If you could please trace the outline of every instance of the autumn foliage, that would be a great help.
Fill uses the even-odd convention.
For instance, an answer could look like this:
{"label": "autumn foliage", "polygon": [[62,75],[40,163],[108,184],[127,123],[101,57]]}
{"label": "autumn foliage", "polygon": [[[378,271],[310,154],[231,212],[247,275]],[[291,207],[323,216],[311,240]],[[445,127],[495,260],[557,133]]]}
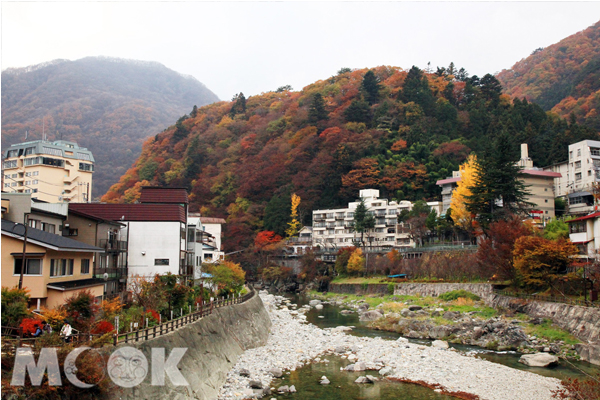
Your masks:
{"label": "autumn foliage", "polygon": [[35,332],[37,327],[41,327],[41,320],[37,318],[24,318],[19,326],[19,327],[23,329],[23,335],[27,336],[31,336]]}

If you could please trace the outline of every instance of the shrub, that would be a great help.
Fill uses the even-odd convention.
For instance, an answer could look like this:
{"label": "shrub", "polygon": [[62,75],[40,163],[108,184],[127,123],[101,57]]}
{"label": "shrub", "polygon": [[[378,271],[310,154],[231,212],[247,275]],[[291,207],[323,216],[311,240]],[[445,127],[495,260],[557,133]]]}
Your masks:
{"label": "shrub", "polygon": [[59,308],[49,309],[44,307],[42,310],[42,318],[51,326],[54,331],[60,330],[63,324],[63,323],[67,316],[67,311]]}
{"label": "shrub", "polygon": [[395,288],[395,284],[391,283],[388,283],[387,288],[387,292],[389,295],[393,295],[394,293]]}
{"label": "shrub", "polygon": [[592,373],[589,379],[569,378],[561,382],[563,387],[562,389],[553,391],[553,398],[562,399],[572,399],[593,400],[600,399],[600,373]]}
{"label": "shrub", "polygon": [[96,312],[99,310],[99,306],[95,304],[93,294],[88,290],[82,290],[67,299],[64,306],[70,320],[70,324],[76,329],[82,332],[88,332],[94,320]]}
{"label": "shrub", "polygon": [[17,327],[28,314],[27,306],[29,299],[29,295],[27,289],[23,289],[3,287],[1,289],[1,322],[2,326]]}
{"label": "shrub", "polygon": [[440,295],[439,298],[445,301],[452,301],[462,297],[463,298],[470,299],[474,301],[476,301],[480,300],[480,297],[472,293],[462,289],[460,290],[456,290],[447,292]]}
{"label": "shrub", "polygon": [[41,329],[41,320],[40,320],[36,318],[24,318],[19,326],[23,329],[23,335],[26,336],[30,336],[34,334],[38,325]]}
{"label": "shrub", "polygon": [[91,331],[92,334],[104,334],[109,333],[115,330],[115,327],[110,322],[106,321],[100,321],[99,323],[95,325],[93,329]]}

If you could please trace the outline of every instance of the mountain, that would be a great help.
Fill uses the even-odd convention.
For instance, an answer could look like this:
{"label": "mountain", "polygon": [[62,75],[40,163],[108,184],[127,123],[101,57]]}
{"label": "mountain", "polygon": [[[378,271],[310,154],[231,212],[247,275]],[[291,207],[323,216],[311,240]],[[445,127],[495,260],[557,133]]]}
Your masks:
{"label": "mountain", "polygon": [[309,85],[299,92],[280,90],[246,98],[240,92],[232,102],[221,102],[201,107],[145,142],[141,156],[101,200],[109,202],[132,202],[138,200],[141,185],[186,186],[190,192],[190,211],[200,211],[205,216],[227,216],[225,251],[237,250],[251,243],[256,232],[265,229],[281,233],[289,220],[291,194],[296,193],[301,199],[299,214],[304,224],[311,224],[312,210],[339,207],[357,198],[360,188],[379,188],[383,197],[401,200],[440,200],[440,190],[435,181],[448,177],[472,151],[482,151],[498,135],[510,134],[514,160],[519,159],[519,143],[528,143],[531,156],[538,167],[567,159],[567,144],[589,138],[598,138],[597,132],[546,113],[539,105],[504,95],[497,79],[491,75],[469,77],[464,69],[457,70],[453,64],[430,75],[413,66],[409,71],[387,66],[359,70],[341,69],[336,75]]}
{"label": "mountain", "polygon": [[538,104],[545,110],[550,110],[566,118],[572,114],[576,120],[600,132],[600,21],[592,26],[544,49],[537,49],[528,57],[515,64],[511,69],[501,71],[497,76],[507,94],[515,98],[525,98]]}
{"label": "mountain", "polygon": [[92,197],[98,197],[106,192],[126,171],[141,153],[142,142],[149,136],[154,135],[170,125],[176,119],[192,109],[194,105],[201,106],[220,100],[206,86],[192,77],[179,74],[158,63],[99,57],[90,57],[74,61],[58,60],[26,68],[8,69],[2,72],[2,142],[3,146],[25,141],[25,134],[28,130],[28,140],[40,140],[44,131],[49,140],[61,139],[72,140],[92,151],[96,160]]}

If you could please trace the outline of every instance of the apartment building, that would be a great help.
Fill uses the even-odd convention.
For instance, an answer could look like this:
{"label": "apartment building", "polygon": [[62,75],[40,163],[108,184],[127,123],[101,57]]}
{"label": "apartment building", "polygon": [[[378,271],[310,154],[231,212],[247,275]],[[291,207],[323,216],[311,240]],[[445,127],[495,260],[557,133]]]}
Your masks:
{"label": "apartment building", "polygon": [[85,148],[80,147],[74,142],[60,140],[52,141],[38,140],[11,145],[3,154],[4,159],[2,169],[3,191],[11,193],[29,193],[35,199],[51,203],[62,202],[88,202],[92,191],[92,175],[94,171],[94,158],[91,152]]}
{"label": "apartment building", "polygon": [[[384,250],[390,250],[395,247],[414,247],[414,242],[410,239],[407,227],[402,224],[398,224],[397,217],[402,209],[412,209],[410,202],[403,201],[399,203],[379,198],[379,190],[373,189],[365,189],[359,191],[359,197],[364,201],[368,211],[375,217],[375,228],[363,236],[370,246]],[[356,241],[360,240],[361,234],[353,231],[354,213],[361,200],[349,203],[346,208],[313,211],[312,242],[313,247],[335,250],[344,247],[352,246]]]}
{"label": "apartment building", "polygon": [[188,217],[187,247],[188,257],[192,259],[194,279],[201,279],[202,273],[202,263],[214,263],[224,259],[224,253],[221,249],[221,225],[226,222],[223,218],[201,217],[199,213],[190,213]]}
{"label": "apartment building", "polygon": [[589,140],[585,140],[569,145],[569,150],[568,161],[547,167],[545,170],[556,172],[560,172],[562,176],[556,179],[554,183],[557,197],[563,197],[568,200],[568,213],[576,215],[584,215],[597,210],[593,195],[594,191],[594,185],[600,181],[600,141]]}

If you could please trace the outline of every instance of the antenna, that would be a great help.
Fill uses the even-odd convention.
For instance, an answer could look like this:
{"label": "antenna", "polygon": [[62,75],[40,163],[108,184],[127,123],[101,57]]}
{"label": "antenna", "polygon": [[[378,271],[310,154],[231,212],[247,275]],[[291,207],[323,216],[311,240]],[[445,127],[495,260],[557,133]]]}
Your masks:
{"label": "antenna", "polygon": [[46,140],[45,131],[45,117],[43,117],[43,140]]}
{"label": "antenna", "polygon": [[26,129],[25,140],[27,140],[28,135],[28,131]]}

